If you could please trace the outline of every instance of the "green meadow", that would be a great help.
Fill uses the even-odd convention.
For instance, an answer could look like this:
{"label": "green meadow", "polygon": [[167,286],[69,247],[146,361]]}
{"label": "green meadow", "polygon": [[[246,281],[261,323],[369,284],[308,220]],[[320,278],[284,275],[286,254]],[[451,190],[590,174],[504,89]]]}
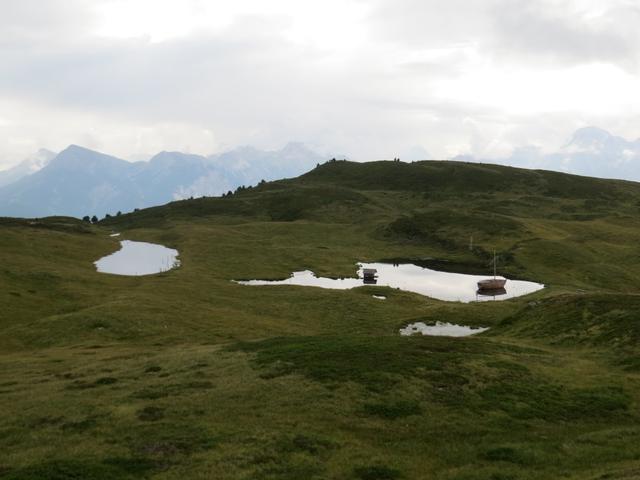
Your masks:
{"label": "green meadow", "polygon": [[[640,184],[489,165],[448,162],[380,162],[364,163],[329,162],[298,178],[262,184],[225,197],[186,200],[110,218],[93,225],[72,218],[0,219],[0,480],[69,479],[343,479],[366,480],[425,479],[464,480],[569,479],[640,479]],[[243,286],[230,280],[287,278],[293,271],[308,270],[327,277],[355,276],[356,262],[401,259],[461,273],[489,273],[494,248],[498,254],[498,270],[507,277],[545,283],[545,290],[505,301],[470,303],[445,302],[391,288],[370,286],[344,291],[292,286]],[[153,276],[129,277],[97,273],[93,262],[117,250],[122,239],[159,243],[180,252],[181,267]],[[417,321],[491,327],[486,333],[464,338],[399,336],[398,329]]]}

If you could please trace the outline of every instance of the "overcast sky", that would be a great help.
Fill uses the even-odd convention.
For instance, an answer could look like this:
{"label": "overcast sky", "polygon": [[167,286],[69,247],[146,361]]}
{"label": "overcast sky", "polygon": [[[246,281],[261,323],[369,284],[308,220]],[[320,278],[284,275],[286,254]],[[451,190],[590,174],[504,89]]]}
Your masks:
{"label": "overcast sky", "polygon": [[532,145],[553,149],[564,143],[576,128],[594,124],[631,139],[640,137],[640,5],[637,0],[233,0],[0,0],[0,167],[7,167],[42,147],[59,151],[71,142],[131,159],[167,149],[207,154],[248,143],[260,148],[278,148],[289,141],[303,141],[323,151],[341,152],[356,160],[387,158],[423,149],[433,158],[447,158],[464,153],[486,158],[506,156],[517,146]]}

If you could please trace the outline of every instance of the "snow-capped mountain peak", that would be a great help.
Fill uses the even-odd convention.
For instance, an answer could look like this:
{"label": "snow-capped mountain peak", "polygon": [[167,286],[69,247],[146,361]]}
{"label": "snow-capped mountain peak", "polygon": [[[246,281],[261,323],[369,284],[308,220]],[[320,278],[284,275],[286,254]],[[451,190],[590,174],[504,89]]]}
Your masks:
{"label": "snow-capped mountain peak", "polygon": [[31,155],[18,164],[11,168],[6,170],[0,171],[0,187],[10,184],[24,177],[37,172],[48,165],[52,159],[57,155],[53,152],[46,149],[41,149],[32,155]]}

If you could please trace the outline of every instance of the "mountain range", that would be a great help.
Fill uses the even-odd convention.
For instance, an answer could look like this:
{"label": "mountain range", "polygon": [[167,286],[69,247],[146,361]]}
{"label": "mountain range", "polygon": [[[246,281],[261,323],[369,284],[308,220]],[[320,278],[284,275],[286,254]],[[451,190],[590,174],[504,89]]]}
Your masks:
{"label": "mountain range", "polygon": [[640,139],[631,141],[619,136],[613,135],[607,131],[597,127],[585,127],[575,131],[569,142],[554,152],[545,152],[537,146],[527,146],[516,148],[508,158],[481,160],[475,157],[466,155],[455,157],[454,160],[468,161],[475,162],[480,161],[533,169],[543,169],[594,177],[640,181]]}
{"label": "mountain range", "polygon": [[58,154],[43,150],[10,169],[0,172],[0,216],[23,217],[40,217],[54,215],[64,215],[80,217],[85,215],[102,217],[108,214],[163,204],[173,200],[203,196],[216,196],[243,185],[253,185],[262,180],[271,180],[299,175],[328,159],[300,143],[291,143],[278,151],[264,151],[247,146],[208,157],[178,152],[161,152],[148,161],[130,162],[78,146],[72,145]]}
{"label": "mountain range", "polygon": [[[39,217],[54,215],[66,215],[80,217],[86,215],[102,217],[120,211],[124,212],[192,197],[217,196],[243,185],[254,185],[263,180],[272,180],[300,175],[327,160],[330,156],[317,153],[301,143],[290,143],[280,150],[266,151],[247,146],[214,155],[205,156],[176,152],[161,152],[148,161],[130,162],[74,145],[57,154],[47,150],[41,150],[14,167],[0,172],[0,216]],[[458,161],[495,163],[532,169],[554,170],[588,176],[640,181],[640,140],[630,141],[596,127],[587,127],[576,130],[569,142],[554,152],[548,153],[536,146],[517,147],[508,158],[494,159],[482,159],[466,155],[455,157]]]}
{"label": "mountain range", "polygon": [[40,149],[39,151],[24,160],[18,164],[8,169],[0,171],[0,188],[6,185],[13,183],[21,178],[36,172],[45,167],[57,154],[53,152],[45,149]]}

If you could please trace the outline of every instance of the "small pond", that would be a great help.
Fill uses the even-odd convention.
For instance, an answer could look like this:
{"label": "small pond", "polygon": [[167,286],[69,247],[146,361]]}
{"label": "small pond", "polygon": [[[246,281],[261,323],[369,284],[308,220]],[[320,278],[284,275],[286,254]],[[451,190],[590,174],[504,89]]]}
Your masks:
{"label": "small pond", "polygon": [[[486,294],[482,294],[477,291],[477,282],[489,276],[470,275],[438,271],[411,264],[367,263],[358,263],[358,278],[345,278],[337,279],[318,277],[311,271],[294,272],[291,277],[283,280],[250,280],[236,282],[245,285],[287,285],[310,286],[332,289],[350,289],[366,285],[386,286],[416,293],[441,300],[467,302],[489,300],[503,300],[531,293],[543,289],[544,285],[528,281],[508,280],[504,289]],[[377,276],[376,280],[365,279],[363,273],[365,269],[377,269]]]}
{"label": "small pond", "polygon": [[98,272],[131,276],[136,276],[153,274],[163,272],[179,266],[178,251],[156,244],[124,240],[120,242],[122,248],[114,253],[104,257],[94,263]]}
{"label": "small pond", "polygon": [[400,335],[407,336],[422,334],[422,335],[433,336],[465,337],[486,331],[489,328],[483,327],[472,327],[441,322],[436,322],[435,325],[428,325],[422,322],[416,322],[418,323],[409,324],[407,327],[400,329]]}

